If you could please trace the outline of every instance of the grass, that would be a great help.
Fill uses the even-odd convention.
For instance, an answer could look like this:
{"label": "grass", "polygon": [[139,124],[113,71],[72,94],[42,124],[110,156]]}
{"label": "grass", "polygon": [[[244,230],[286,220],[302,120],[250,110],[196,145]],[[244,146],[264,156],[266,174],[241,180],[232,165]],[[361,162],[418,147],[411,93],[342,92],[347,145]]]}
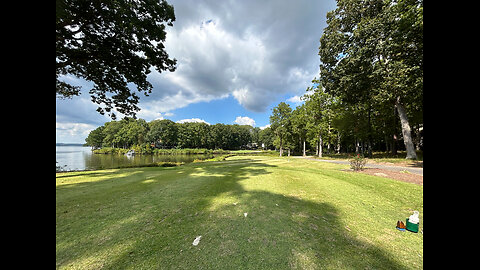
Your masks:
{"label": "grass", "polygon": [[[380,177],[344,171],[349,166],[307,160],[256,156],[234,156],[224,161],[193,163],[178,167],[151,167],[63,173],[56,173],[56,269],[419,269],[423,268],[423,233],[398,232],[395,228],[397,220],[404,220],[416,210],[420,211],[420,230],[423,231],[423,186],[402,182]],[[192,246],[193,239],[202,235],[199,246]]]}

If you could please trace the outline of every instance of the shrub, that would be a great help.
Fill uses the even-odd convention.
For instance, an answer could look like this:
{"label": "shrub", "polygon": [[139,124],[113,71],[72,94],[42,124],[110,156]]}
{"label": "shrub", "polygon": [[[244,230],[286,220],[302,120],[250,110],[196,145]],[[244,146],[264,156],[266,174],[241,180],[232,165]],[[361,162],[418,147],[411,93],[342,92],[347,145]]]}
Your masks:
{"label": "shrub", "polygon": [[363,170],[365,165],[367,161],[364,157],[359,154],[357,154],[357,155],[352,158],[354,159],[349,159],[351,168],[355,171]]}

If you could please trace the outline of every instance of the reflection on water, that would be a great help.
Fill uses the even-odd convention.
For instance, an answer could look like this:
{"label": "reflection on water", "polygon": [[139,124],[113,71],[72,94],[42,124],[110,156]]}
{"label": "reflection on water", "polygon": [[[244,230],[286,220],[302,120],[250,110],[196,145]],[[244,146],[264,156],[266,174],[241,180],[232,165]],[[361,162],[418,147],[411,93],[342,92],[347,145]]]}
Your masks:
{"label": "reflection on water", "polygon": [[57,163],[56,165],[67,171],[72,170],[92,170],[114,168],[129,166],[139,166],[146,165],[158,162],[180,162],[189,163],[196,159],[203,159],[212,158],[214,155],[139,155],[131,156],[107,154],[93,154],[90,147],[74,146],[56,146],[56,159]]}

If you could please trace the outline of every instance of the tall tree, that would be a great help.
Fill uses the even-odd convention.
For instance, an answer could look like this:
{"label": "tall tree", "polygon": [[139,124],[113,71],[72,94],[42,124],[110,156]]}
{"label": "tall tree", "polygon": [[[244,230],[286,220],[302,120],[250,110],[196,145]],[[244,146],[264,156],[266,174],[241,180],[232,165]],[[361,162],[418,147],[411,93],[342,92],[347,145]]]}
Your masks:
{"label": "tall tree", "polygon": [[101,126],[91,131],[85,140],[86,144],[92,147],[93,148],[101,148],[105,137],[103,131],[105,127],[103,126]]}
{"label": "tall tree", "polygon": [[210,129],[210,133],[209,137],[211,141],[210,142],[209,144],[211,149],[228,149],[229,145],[228,143],[229,141],[228,136],[229,138],[229,134],[228,130],[227,125],[219,123],[216,124],[211,126]]}
{"label": "tall tree", "polygon": [[120,141],[117,134],[122,127],[123,126],[123,122],[119,121],[109,121],[111,122],[107,122],[104,124],[105,128],[103,130],[104,135],[103,144],[104,146],[107,145],[112,147],[113,148],[117,146],[118,148],[119,144],[119,140]]}
{"label": "tall tree", "polygon": [[[337,9],[327,14],[327,26],[320,40],[319,56],[322,63],[320,67],[320,78],[327,92],[339,97],[344,101],[351,104],[358,104],[364,107],[367,113],[369,130],[372,126],[371,118],[374,106],[384,103],[389,103],[396,108],[400,121],[408,159],[416,159],[416,154],[413,146],[407,108],[423,108],[423,106],[409,106],[423,102],[423,0],[391,0],[387,1],[375,0],[337,0]],[[369,140],[370,142],[372,133],[368,132]]]}
{"label": "tall tree", "polygon": [[270,127],[268,127],[261,130],[260,129],[259,136],[259,141],[260,141],[259,145],[263,145],[264,149],[271,149],[274,147],[273,142],[275,138],[273,137],[275,137]]}
{"label": "tall tree", "polygon": [[303,105],[297,106],[295,110],[293,110],[291,123],[292,125],[292,133],[298,136],[299,141],[301,145],[299,149],[302,149],[303,156],[306,156],[306,140],[308,128],[307,130],[307,124],[308,118],[305,104],[301,104]]}
{"label": "tall tree", "polygon": [[288,136],[290,136],[290,119],[292,111],[290,106],[284,102],[280,102],[277,106],[273,108],[272,115],[270,116],[270,120],[271,128],[275,135],[277,143],[279,147],[280,151],[280,156],[284,155],[283,154],[283,150],[284,144]]}
{"label": "tall tree", "polygon": [[68,98],[80,94],[80,86],[74,86],[62,80],[62,76],[70,74],[94,83],[93,88],[89,90],[93,102],[99,104],[97,111],[102,114],[106,112],[115,120],[115,115],[112,111],[113,107],[121,113],[133,117],[139,109],[137,105],[140,97],[126,85],[130,83],[135,84],[138,92],[142,92],[147,96],[152,90],[152,84],[146,80],[152,66],[159,72],[168,70],[172,72],[176,69],[176,59],[170,59],[163,45],[166,38],[166,25],[172,26],[175,19],[174,8],[164,0],[129,1],[125,0],[114,1],[74,0],[56,0],[56,92],[57,98]]}
{"label": "tall tree", "polygon": [[177,133],[178,130],[176,125],[173,121],[166,119],[161,120],[154,120],[148,123],[149,130],[146,136],[146,140],[162,147],[168,147],[170,148],[176,145]]}
{"label": "tall tree", "polygon": [[317,155],[322,158],[323,152],[324,135],[329,132],[329,124],[331,120],[332,116],[332,111],[333,97],[325,91],[323,87],[318,80],[314,79],[313,81],[316,85],[316,87],[310,87],[306,89],[308,94],[304,95],[306,111],[307,111],[307,126],[308,134],[310,134],[311,142],[317,145]]}

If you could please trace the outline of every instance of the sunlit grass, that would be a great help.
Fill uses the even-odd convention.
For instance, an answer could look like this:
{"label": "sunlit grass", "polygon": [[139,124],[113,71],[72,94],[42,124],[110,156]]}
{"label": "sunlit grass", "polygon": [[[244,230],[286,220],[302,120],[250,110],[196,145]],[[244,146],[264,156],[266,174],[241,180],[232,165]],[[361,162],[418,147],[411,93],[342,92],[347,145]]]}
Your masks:
{"label": "sunlit grass", "polygon": [[[423,267],[423,233],[398,232],[395,228],[396,220],[404,220],[415,210],[420,211],[420,229],[423,230],[423,187],[390,179],[344,171],[349,166],[283,157],[239,156],[216,162],[193,163],[179,167],[163,168],[152,167],[65,173],[56,174],[56,264],[59,269],[317,269],[414,269]],[[198,235],[202,237],[197,247],[191,244]]]}

